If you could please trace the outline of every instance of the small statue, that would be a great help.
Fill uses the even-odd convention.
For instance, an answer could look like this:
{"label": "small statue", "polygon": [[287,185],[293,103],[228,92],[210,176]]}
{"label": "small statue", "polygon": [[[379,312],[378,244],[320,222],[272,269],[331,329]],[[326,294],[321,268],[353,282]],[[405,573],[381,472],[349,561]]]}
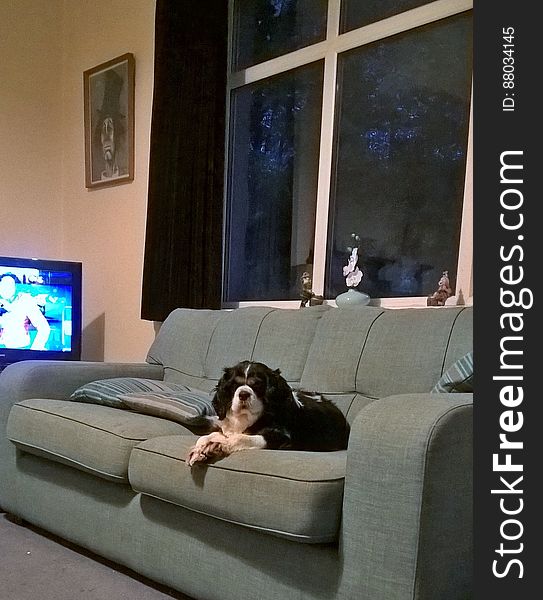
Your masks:
{"label": "small statue", "polygon": [[448,275],[448,271],[443,271],[442,276],[438,283],[438,289],[432,295],[427,298],[427,306],[444,306],[447,300],[452,294],[452,289],[451,289]]}
{"label": "small statue", "polygon": [[324,300],[322,296],[318,296],[311,290],[312,284],[312,280],[310,275],[308,272],[304,272],[301,277],[302,288],[300,296],[301,298],[300,308],[308,306],[311,306],[323,304]]}
{"label": "small statue", "polygon": [[[355,246],[346,248],[351,253],[347,264],[343,268],[343,276],[345,277],[347,288],[357,288],[363,277],[363,273],[357,265],[359,258],[359,247]],[[354,243],[358,244],[360,241],[360,236],[352,232],[351,237]]]}

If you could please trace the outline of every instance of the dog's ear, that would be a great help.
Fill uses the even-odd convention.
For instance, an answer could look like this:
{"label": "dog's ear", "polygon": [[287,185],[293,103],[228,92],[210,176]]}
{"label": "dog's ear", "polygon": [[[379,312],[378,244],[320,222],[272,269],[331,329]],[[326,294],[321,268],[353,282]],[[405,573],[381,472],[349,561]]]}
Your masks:
{"label": "dog's ear", "polygon": [[219,379],[219,384],[222,382],[226,382],[230,380],[234,374],[235,372],[235,368],[233,367],[224,367],[223,370],[223,374],[220,380]]}
{"label": "dog's ear", "polygon": [[233,368],[225,367],[223,374],[216,387],[214,396],[212,400],[212,404],[219,419],[223,420],[225,417],[232,400],[230,386],[231,381],[235,371]]}
{"label": "dog's ear", "polygon": [[218,388],[212,400],[212,404],[215,411],[219,419],[220,420],[224,420],[228,409],[228,401],[225,396],[224,391],[222,393]]}
{"label": "dog's ear", "polygon": [[280,369],[275,370],[270,372],[268,379],[267,399],[274,403],[283,403],[286,401],[293,400],[293,396],[292,389],[282,375]]}

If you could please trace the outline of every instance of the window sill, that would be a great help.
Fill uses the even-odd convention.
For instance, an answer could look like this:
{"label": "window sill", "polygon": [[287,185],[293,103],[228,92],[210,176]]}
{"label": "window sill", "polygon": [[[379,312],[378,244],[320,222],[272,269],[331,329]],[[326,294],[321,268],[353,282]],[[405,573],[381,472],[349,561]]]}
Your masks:
{"label": "window sill", "polygon": [[[367,306],[373,306],[396,309],[403,308],[420,308],[427,307],[427,296],[422,297],[396,298],[373,298]],[[222,302],[222,309],[233,309],[237,308],[257,306],[287,309],[295,309],[300,307],[300,300],[273,300],[268,301]],[[473,296],[470,296],[466,301],[460,296],[451,296],[447,301],[445,307],[462,305],[473,306]],[[335,300],[324,300],[324,304],[336,307]]]}

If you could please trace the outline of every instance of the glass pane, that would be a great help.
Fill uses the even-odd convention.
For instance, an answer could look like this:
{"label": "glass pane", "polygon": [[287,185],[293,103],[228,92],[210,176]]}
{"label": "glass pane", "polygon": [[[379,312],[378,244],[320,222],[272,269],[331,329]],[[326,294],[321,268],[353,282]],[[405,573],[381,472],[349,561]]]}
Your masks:
{"label": "glass pane", "polygon": [[357,288],[373,297],[427,296],[435,291],[443,270],[448,270],[453,290],[458,256],[469,118],[472,45],[471,13],[465,13],[343,54],[338,65],[339,92],[334,161],[335,169],[331,198],[327,264],[326,295],[331,298],[347,290],[342,267],[348,263],[352,232],[360,236],[359,266],[365,275]]}
{"label": "glass pane", "polygon": [[234,8],[234,70],[239,70],[326,39],[327,0],[236,0]]}
{"label": "glass pane", "polygon": [[230,132],[230,159],[228,189],[228,211],[226,245],[227,259],[225,301],[296,299],[300,297],[302,272],[311,270],[313,251],[323,78],[323,66],[322,61],[238,89],[233,91]]}
{"label": "glass pane", "polygon": [[342,0],[340,33],[352,30],[403,12],[422,5],[429,3],[430,0]]}

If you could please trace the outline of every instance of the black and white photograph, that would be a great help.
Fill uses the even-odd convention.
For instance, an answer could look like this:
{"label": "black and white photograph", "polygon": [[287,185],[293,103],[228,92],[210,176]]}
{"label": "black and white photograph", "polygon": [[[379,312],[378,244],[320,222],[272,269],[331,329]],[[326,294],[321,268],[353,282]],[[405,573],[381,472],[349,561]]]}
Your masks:
{"label": "black and white photograph", "polygon": [[128,53],[84,72],[85,114],[86,182],[87,188],[93,188],[131,182],[134,177],[133,169],[134,157],[133,139],[134,123],[134,56]]}

